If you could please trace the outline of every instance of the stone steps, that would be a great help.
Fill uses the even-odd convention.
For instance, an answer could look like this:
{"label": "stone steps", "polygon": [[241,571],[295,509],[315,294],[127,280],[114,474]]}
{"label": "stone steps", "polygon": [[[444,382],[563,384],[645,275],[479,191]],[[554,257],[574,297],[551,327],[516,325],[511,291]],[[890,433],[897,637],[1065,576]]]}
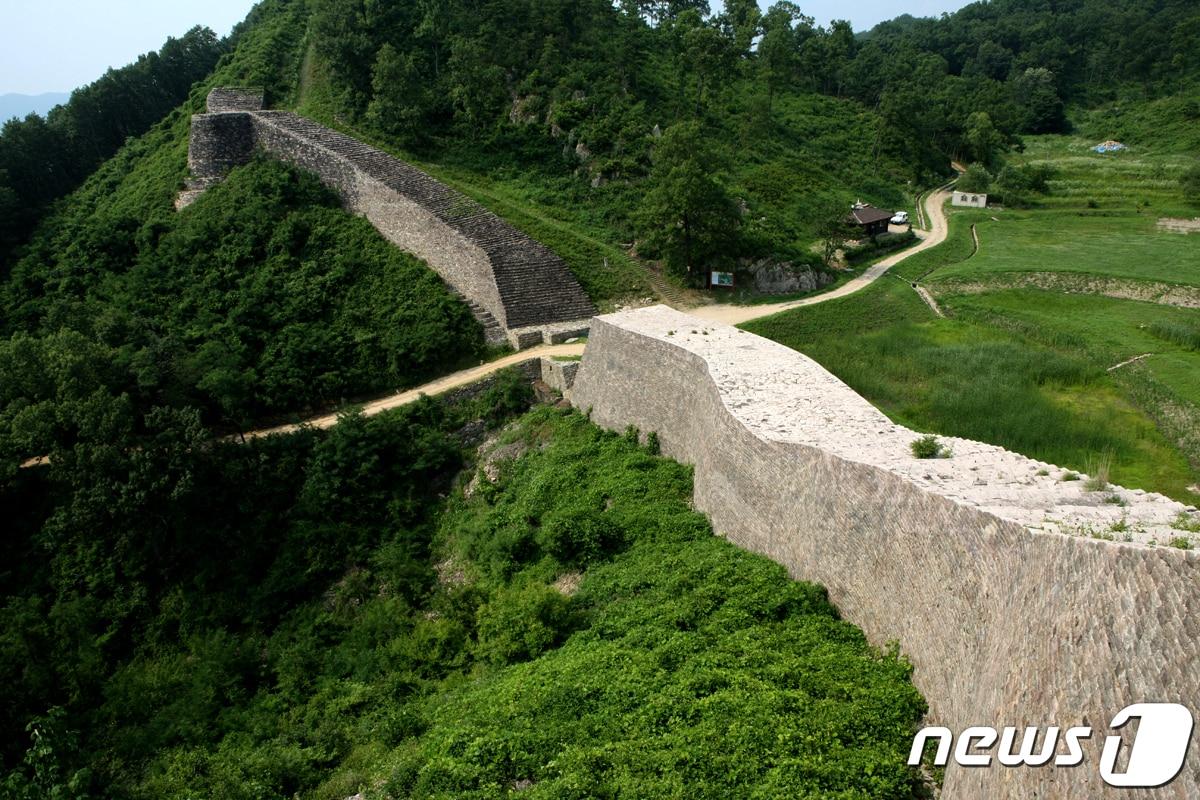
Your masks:
{"label": "stone steps", "polygon": [[489,311],[474,301],[468,298],[455,291],[464,301],[476,319],[484,329],[485,340],[490,344],[496,345],[502,344],[507,340],[504,329]]}

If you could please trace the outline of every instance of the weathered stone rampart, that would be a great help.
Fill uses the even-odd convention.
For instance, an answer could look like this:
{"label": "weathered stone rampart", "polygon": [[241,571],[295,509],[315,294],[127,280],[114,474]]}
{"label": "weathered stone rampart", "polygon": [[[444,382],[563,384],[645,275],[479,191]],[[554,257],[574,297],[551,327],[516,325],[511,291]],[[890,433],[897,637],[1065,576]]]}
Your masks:
{"label": "weathered stone rampart", "polygon": [[[935,473],[972,470],[964,455],[919,465],[930,474],[913,475],[896,468],[912,454],[868,452],[903,446],[917,435],[895,425],[809,358],[752,334],[657,307],[596,318],[570,399],[597,423],[619,431],[630,425],[657,433],[665,454],[695,466],[695,502],[723,537],[785,565],[794,577],[824,584],[842,613],[880,647],[896,640],[914,665],[914,681],[929,700],[931,721],[958,732],[969,726],[1091,725],[1096,733],[1085,745],[1086,761],[1077,768],[950,768],[943,787],[946,798],[1092,798],[1129,796],[1101,782],[1098,755],[1112,715],[1133,702],[1177,702],[1200,708],[1200,557],[1195,552],[1048,532],[1005,517],[1005,507],[954,494]],[[1194,736],[1183,773],[1173,783],[1137,796],[1187,798],[1200,796],[1200,749]],[[1149,494],[1141,499],[1163,514],[1184,508]],[[839,446],[831,436],[852,429],[858,442]],[[948,440],[967,451],[965,440]]]}
{"label": "weathered stone rampart", "polygon": [[211,113],[243,112],[263,110],[264,106],[264,93],[262,89],[231,87],[218,87],[211,90],[206,100],[207,110]]}
{"label": "weathered stone rampart", "polygon": [[350,137],[293,113],[239,108],[253,106],[253,97],[210,94],[210,114],[194,116],[189,160],[194,182],[179,204],[183,207],[237,165],[248,161],[256,149],[314,173],[341,196],[347,208],[366,217],[389,241],[425,260],[470,306],[493,342],[507,340],[519,349],[544,342],[552,343],[585,333],[595,309],[560,257],[475,202],[414,167]]}

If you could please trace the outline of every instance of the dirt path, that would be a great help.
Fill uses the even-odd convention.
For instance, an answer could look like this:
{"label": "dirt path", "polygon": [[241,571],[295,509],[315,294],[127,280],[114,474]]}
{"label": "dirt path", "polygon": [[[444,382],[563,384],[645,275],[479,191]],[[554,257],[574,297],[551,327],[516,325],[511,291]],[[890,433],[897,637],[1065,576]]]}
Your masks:
{"label": "dirt path", "polygon": [[946,239],[948,232],[947,220],[943,207],[950,195],[947,190],[941,189],[930,194],[925,201],[925,210],[932,225],[931,230],[925,233],[917,245],[890,256],[873,265],[862,274],[831,291],[789,302],[748,306],[724,305],[713,305],[703,306],[684,312],[704,320],[732,325],[737,325],[756,319],[796,308],[817,304],[856,293],[872,283],[892,267],[915,254],[939,245]]}
{"label": "dirt path", "polygon": [[[363,415],[370,416],[414,402],[424,395],[437,395],[478,381],[495,372],[531,359],[547,356],[578,356],[584,353],[585,344],[581,342],[576,344],[547,345],[531,348],[445,376],[410,390],[369,402],[362,406]],[[326,429],[336,425],[339,414],[335,412],[306,420],[301,423],[288,424],[245,433],[247,439],[295,432],[303,426]]]}

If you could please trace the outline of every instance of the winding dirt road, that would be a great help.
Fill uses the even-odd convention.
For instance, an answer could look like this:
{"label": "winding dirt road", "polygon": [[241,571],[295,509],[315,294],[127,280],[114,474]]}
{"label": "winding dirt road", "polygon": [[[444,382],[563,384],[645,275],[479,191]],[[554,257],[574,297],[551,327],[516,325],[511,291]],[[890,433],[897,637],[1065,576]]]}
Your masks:
{"label": "winding dirt road", "polygon": [[925,211],[933,226],[926,232],[916,231],[921,241],[916,245],[877,262],[860,275],[831,291],[792,301],[770,304],[746,306],[719,304],[703,306],[685,312],[691,315],[709,321],[732,325],[737,325],[756,319],[792,309],[816,304],[853,294],[861,290],[883,275],[892,267],[913,255],[941,244],[948,236],[948,226],[943,206],[950,195],[946,189],[941,189],[929,194],[925,201]]}
{"label": "winding dirt road", "polygon": [[[817,304],[856,293],[882,276],[892,267],[915,254],[936,246],[946,239],[949,230],[943,207],[950,193],[944,188],[930,193],[925,199],[924,208],[932,225],[930,231],[916,231],[921,241],[912,247],[888,257],[873,265],[862,274],[831,291],[789,302],[747,306],[719,304],[706,305],[684,311],[700,320],[735,325],[795,308]],[[521,351],[502,358],[451,374],[409,390],[367,403],[362,408],[363,415],[369,416],[414,402],[424,395],[437,395],[478,381],[495,372],[530,359],[546,356],[580,356],[585,350],[585,343],[545,345]],[[245,434],[246,439],[294,432],[303,426],[325,429],[337,424],[338,413],[330,413],[297,423],[256,430]]]}
{"label": "winding dirt road", "polygon": [[[362,407],[362,414],[370,416],[417,401],[423,395],[436,395],[477,382],[493,373],[528,360],[545,356],[581,356],[586,346],[580,342],[570,344],[544,345],[523,350],[501,358],[450,374],[409,390],[366,403]],[[277,434],[294,433],[302,427],[326,429],[336,425],[340,413],[336,412],[308,419],[300,423],[287,424],[244,433],[246,439],[257,438]]]}

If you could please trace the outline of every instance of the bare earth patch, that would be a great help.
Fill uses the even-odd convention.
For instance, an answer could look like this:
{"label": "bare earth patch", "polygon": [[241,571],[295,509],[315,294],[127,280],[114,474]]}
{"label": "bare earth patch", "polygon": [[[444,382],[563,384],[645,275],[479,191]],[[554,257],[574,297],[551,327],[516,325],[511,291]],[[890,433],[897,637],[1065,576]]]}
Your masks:
{"label": "bare earth patch", "polygon": [[1200,232],[1200,218],[1191,219],[1171,218],[1164,217],[1158,219],[1157,226],[1159,230],[1173,233],[1186,234]]}
{"label": "bare earth patch", "polygon": [[562,574],[553,584],[553,588],[565,596],[572,596],[577,592],[583,577],[581,572],[576,571],[572,571]]}
{"label": "bare earth patch", "polygon": [[1052,272],[1023,272],[1019,273],[1004,273],[972,279],[949,279],[929,284],[929,288],[939,297],[950,294],[978,294],[1016,288],[1033,288],[1067,293],[1100,295],[1116,299],[1134,300],[1184,308],[1200,308],[1200,288],[1159,282],[1122,279],[1076,273]]}

